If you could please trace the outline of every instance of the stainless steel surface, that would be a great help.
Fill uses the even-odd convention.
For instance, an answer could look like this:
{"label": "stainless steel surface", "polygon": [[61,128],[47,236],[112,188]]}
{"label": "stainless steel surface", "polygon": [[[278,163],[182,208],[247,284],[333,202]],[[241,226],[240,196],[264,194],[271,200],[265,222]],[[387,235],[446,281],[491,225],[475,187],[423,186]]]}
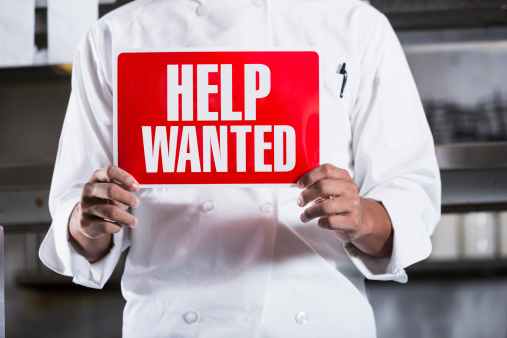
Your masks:
{"label": "stainless steel surface", "polygon": [[442,201],[443,211],[447,207],[463,206],[473,210],[483,210],[482,206],[486,206],[485,210],[500,210],[507,209],[507,142],[492,142],[490,143],[479,143],[440,145],[436,145],[436,154],[441,173],[442,187]]}
{"label": "stainless steel surface", "polygon": [[444,280],[438,272],[434,274],[434,278],[417,279],[414,275],[409,272],[409,282],[404,284],[385,282],[368,283],[369,297],[374,312],[378,338],[490,338],[507,337],[507,325],[505,319],[505,300],[507,296],[507,277],[487,277],[488,275],[475,274],[475,278],[461,278],[456,274]]}
{"label": "stainless steel surface", "polygon": [[507,142],[489,142],[487,143],[469,143],[441,145],[436,146],[436,153],[439,166],[441,170],[479,169],[496,168],[507,168]]}
{"label": "stainless steel surface", "polygon": [[447,170],[441,171],[442,185],[442,206],[453,205],[465,205],[497,204],[499,205],[507,203],[507,168],[501,169]]}

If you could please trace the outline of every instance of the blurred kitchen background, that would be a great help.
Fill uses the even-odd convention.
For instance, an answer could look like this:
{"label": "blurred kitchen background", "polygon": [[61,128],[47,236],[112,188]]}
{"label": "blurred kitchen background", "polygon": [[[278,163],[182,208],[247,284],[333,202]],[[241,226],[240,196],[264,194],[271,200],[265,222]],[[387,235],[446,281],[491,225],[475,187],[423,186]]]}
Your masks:
{"label": "blurred kitchen background", "polygon": [[[376,315],[379,338],[430,337],[507,337],[507,0],[370,0],[371,4],[387,15],[399,36],[420,92],[434,137],[443,182],[442,219],[433,237],[433,252],[430,259],[408,268],[409,284],[386,282],[368,282],[369,295]],[[0,222],[5,232],[4,243],[5,297],[0,296],[0,306],[5,299],[5,330],[8,337],[121,337],[123,299],[120,292],[121,263],[104,290],[98,291],[74,285],[69,278],[59,276],[45,268],[38,258],[38,247],[51,221],[48,209],[48,193],[61,129],[70,92],[70,64],[78,39],[97,18],[130,1],[123,0],[0,0]]]}

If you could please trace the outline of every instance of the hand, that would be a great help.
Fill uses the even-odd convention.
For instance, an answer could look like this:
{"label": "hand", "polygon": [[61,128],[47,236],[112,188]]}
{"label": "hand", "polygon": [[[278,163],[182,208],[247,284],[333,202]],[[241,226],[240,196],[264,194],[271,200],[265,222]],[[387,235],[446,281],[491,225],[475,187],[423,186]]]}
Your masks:
{"label": "hand", "polygon": [[139,185],[131,175],[114,165],[109,165],[93,173],[89,181],[83,186],[81,199],[73,211],[69,224],[71,242],[79,253],[92,262],[99,260],[109,252],[112,242],[112,234],[119,232],[123,226],[136,227],[139,221],[126,210],[130,207],[137,208],[141,202],[131,193],[139,190]]}
{"label": "hand", "polygon": [[363,210],[361,200],[358,194],[358,190],[356,185],[346,170],[340,169],[330,164],[324,164],[311,170],[301,177],[297,184],[301,188],[305,188],[298,199],[298,205],[302,207],[313,201],[313,205],[307,208],[301,215],[302,222],[306,223],[315,218],[319,218],[318,225],[322,228],[333,230],[341,241],[351,241],[357,238],[361,233],[363,222]]}
{"label": "hand", "polygon": [[299,179],[298,186],[304,189],[300,195],[297,202],[299,206],[303,207],[310,203],[314,203],[301,214],[301,221],[305,223],[317,218],[319,227],[332,230],[339,239],[345,242],[351,242],[362,251],[373,256],[390,256],[392,249],[392,242],[393,232],[390,219],[382,204],[376,201],[359,197],[358,188],[346,170],[338,168],[330,164],[323,164],[309,171]]}

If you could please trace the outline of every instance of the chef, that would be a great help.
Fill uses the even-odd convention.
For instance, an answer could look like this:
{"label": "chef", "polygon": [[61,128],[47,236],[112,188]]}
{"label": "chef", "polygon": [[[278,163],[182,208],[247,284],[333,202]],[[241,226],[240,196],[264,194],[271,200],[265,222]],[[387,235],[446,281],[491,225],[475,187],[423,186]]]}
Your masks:
{"label": "chef", "polygon": [[[408,281],[404,268],[428,257],[431,250],[430,236],[439,218],[440,182],[432,138],[414,82],[397,38],[386,18],[367,4],[354,0],[301,1],[283,0],[137,0],[101,18],[80,43],[74,60],[72,91],[62,132],[50,196],[50,209],[54,221],[40,249],[40,258],[50,269],[73,278],[75,283],[101,289],[112,273],[122,251],[129,248],[121,288],[126,301],[123,324],[123,337],[375,337],[374,316],[365,292],[364,279]],[[113,165],[113,48],[180,48],[184,47],[262,49],[287,49],[318,48],[321,66],[320,149],[322,164],[303,175],[294,187],[281,188],[181,187],[140,189],[135,177]]]}

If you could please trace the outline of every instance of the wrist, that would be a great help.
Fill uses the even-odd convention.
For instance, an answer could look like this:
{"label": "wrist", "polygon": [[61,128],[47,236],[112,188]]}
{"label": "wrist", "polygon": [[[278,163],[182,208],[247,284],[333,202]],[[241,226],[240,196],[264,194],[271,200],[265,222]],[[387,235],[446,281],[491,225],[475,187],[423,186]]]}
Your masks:
{"label": "wrist", "polygon": [[351,243],[364,253],[374,257],[389,257],[392,252],[393,238],[394,234],[390,218],[381,202],[366,198],[361,197],[362,219],[362,226],[359,234]]}
{"label": "wrist", "polygon": [[106,234],[98,238],[93,238],[87,237],[81,229],[79,203],[74,208],[69,219],[68,226],[68,239],[71,244],[78,253],[83,256],[91,263],[97,262],[109,253],[113,246],[112,234]]}

